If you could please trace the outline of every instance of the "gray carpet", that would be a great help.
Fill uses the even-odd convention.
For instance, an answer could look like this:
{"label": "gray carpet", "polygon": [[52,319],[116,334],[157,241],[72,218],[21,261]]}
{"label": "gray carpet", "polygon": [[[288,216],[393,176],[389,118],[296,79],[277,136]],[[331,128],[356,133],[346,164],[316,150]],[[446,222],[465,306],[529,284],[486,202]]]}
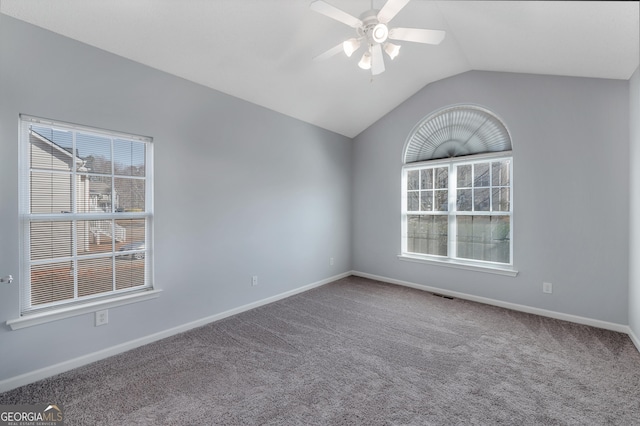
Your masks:
{"label": "gray carpet", "polygon": [[56,402],[64,406],[66,425],[108,424],[113,425],[414,425],[629,425],[640,424],[640,356],[627,335],[456,299],[450,300],[424,292],[355,277],[350,277],[307,292],[0,395],[1,404]]}

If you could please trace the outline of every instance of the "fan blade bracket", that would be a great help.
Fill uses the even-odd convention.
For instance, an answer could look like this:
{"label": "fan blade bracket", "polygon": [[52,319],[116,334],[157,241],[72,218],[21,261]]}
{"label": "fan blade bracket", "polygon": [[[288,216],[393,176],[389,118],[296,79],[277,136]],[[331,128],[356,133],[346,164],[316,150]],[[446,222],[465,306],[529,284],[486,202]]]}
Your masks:
{"label": "fan blade bracket", "polygon": [[390,29],[388,38],[395,40],[415,42],[436,45],[441,43],[445,37],[446,33],[447,32],[440,30],[420,29],[414,28],[394,28]]}
{"label": "fan blade bracket", "polygon": [[310,5],[311,10],[324,15],[335,20],[343,23],[353,28],[360,28],[363,24],[361,20],[339,9],[332,5],[321,0],[315,0]]}

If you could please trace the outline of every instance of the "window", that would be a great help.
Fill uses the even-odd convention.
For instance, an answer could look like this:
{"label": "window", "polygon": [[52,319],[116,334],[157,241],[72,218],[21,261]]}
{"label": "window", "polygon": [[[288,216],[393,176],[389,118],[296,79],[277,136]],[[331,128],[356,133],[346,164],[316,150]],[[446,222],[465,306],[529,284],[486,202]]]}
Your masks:
{"label": "window", "polygon": [[402,257],[462,265],[471,265],[492,269],[510,269],[513,264],[513,222],[512,218],[513,206],[513,161],[511,155],[511,143],[508,131],[499,119],[486,109],[474,106],[456,106],[443,109],[429,116],[414,128],[405,146],[404,155],[405,164],[402,171]]}
{"label": "window", "polygon": [[21,116],[20,157],[20,211],[22,231],[22,260],[21,313],[25,314],[119,297],[123,295],[152,289],[152,156],[151,138],[135,136]]}
{"label": "window", "polygon": [[470,160],[448,160],[444,165],[441,161],[436,164],[423,163],[405,167],[403,181],[405,197],[403,208],[403,253],[434,256],[511,265],[511,217],[512,213],[511,192],[512,159],[506,155],[497,158]]}

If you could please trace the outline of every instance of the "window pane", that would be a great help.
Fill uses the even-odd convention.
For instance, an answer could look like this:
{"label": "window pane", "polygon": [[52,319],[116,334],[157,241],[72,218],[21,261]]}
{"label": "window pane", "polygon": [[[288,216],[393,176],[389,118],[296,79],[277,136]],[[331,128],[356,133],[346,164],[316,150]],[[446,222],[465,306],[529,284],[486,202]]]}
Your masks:
{"label": "window pane", "polygon": [[447,216],[439,215],[429,215],[423,216],[411,215],[407,217],[407,251],[413,253],[417,253],[444,256],[447,256],[448,232],[448,221]]}
{"label": "window pane", "polygon": [[510,188],[494,188],[493,191],[493,200],[492,198],[493,206],[493,211],[510,211]]}
{"label": "window pane", "polygon": [[498,162],[492,162],[492,186],[510,186],[510,160],[506,160]]}
{"label": "window pane", "polygon": [[420,171],[418,170],[412,170],[407,172],[407,189],[410,190],[418,190],[419,188],[419,175]]}
{"label": "window pane", "polygon": [[112,213],[112,198],[113,194],[112,187],[112,180],[111,176],[90,176],[88,182],[87,182],[89,194],[89,212],[100,213]]}
{"label": "window pane", "polygon": [[490,207],[490,188],[478,188],[474,190],[474,211],[489,211]]}
{"label": "window pane", "polygon": [[419,204],[420,206],[419,197],[419,192],[417,191],[412,191],[407,193],[407,210],[410,211],[419,211]]}
{"label": "window pane", "polygon": [[434,208],[436,211],[440,211],[443,212],[448,211],[448,191],[446,190],[436,190],[435,193],[435,203]]}
{"label": "window pane", "polygon": [[53,259],[63,257],[68,257],[72,256],[72,223],[68,221],[63,222],[30,222],[30,242],[31,260]]}
{"label": "window pane", "polygon": [[122,242],[117,243],[117,252],[127,253],[125,254],[116,254],[116,289],[121,289],[145,285],[145,275],[146,239],[146,223],[145,219],[127,219],[125,220],[117,220],[115,224],[125,231],[126,239]]}
{"label": "window pane", "polygon": [[126,219],[126,220],[116,220],[116,227],[119,233],[120,237],[116,244],[116,260],[129,259],[141,260],[145,258],[147,246],[146,229],[146,223],[145,219]]}
{"label": "window pane", "polygon": [[145,210],[145,179],[125,178],[115,178],[114,181],[115,189],[115,193],[113,196],[113,202],[117,212],[123,211],[128,212],[141,212]]}
{"label": "window pane", "polygon": [[90,181],[91,177],[85,174],[77,174],[76,177],[76,198],[75,196],[76,212],[79,213],[88,213],[92,211],[90,188]]}
{"label": "window pane", "polygon": [[72,178],[70,173],[49,173],[31,172],[30,200],[31,214],[71,213],[72,209],[71,201],[72,189]]}
{"label": "window pane", "polygon": [[90,173],[105,174],[111,174],[111,139],[95,135],[81,133],[77,133],[76,138],[76,147],[77,155],[85,162],[84,166]]}
{"label": "window pane", "polygon": [[[96,249],[95,238],[91,224],[95,221],[76,221],[76,245],[77,253],[81,255],[93,253],[97,251]],[[105,250],[111,250],[113,247],[106,247]]]}
{"label": "window pane", "polygon": [[435,188],[444,189],[448,188],[448,167],[441,167],[435,169]]}
{"label": "window pane", "polygon": [[462,165],[457,167],[457,188],[467,188],[471,187],[472,177],[472,165]]}
{"label": "window pane", "polygon": [[70,137],[71,133],[67,132],[58,132],[54,133],[52,129],[38,128],[33,128],[29,135],[30,163],[32,168],[37,169],[57,170],[68,171],[72,170],[74,158],[72,151],[72,140]]}
{"label": "window pane", "polygon": [[457,257],[470,259],[503,263],[510,263],[510,218],[507,216],[457,216]]}
{"label": "window pane", "polygon": [[115,174],[120,175],[145,177],[145,143],[133,141],[116,139],[114,142],[114,158],[115,162],[114,166],[115,170]]}
{"label": "window pane", "polygon": [[78,296],[80,297],[113,291],[113,262],[112,257],[104,257],[106,258],[88,259],[78,259]]}
{"label": "window pane", "polygon": [[433,169],[426,169],[421,171],[421,189],[433,189]]}
{"label": "window pane", "polygon": [[145,263],[144,259],[136,259],[134,256],[130,257],[116,256],[116,289],[119,290],[127,288],[142,286],[145,284]]}
{"label": "window pane", "polygon": [[489,167],[489,163],[479,163],[474,165],[474,187],[488,187],[490,180]]}
{"label": "window pane", "polygon": [[116,252],[123,246],[128,244],[141,242],[143,245],[146,241],[146,219],[126,219],[122,220],[120,219],[115,221],[116,231]]}
{"label": "window pane", "polygon": [[[100,220],[78,221],[76,229],[77,237],[76,248],[77,246],[78,255],[111,252],[113,249],[113,237],[114,231],[113,224],[113,220],[109,219]],[[118,238],[118,227],[116,226],[115,233]]]}
{"label": "window pane", "polygon": [[420,210],[423,211],[433,211],[433,191],[421,191],[420,194],[421,201],[420,206]]}
{"label": "window pane", "polygon": [[69,261],[42,265],[32,265],[30,268],[31,292],[31,305],[36,305],[74,298],[74,282],[73,263]]}
{"label": "window pane", "polygon": [[472,211],[472,189],[459,189],[457,192],[457,211]]}

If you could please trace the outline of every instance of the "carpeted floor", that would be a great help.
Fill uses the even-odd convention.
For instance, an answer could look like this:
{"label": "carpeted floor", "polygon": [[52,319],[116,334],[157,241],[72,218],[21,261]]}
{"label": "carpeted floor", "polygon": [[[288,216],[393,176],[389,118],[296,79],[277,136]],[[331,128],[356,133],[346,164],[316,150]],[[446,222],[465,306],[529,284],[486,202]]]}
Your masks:
{"label": "carpeted floor", "polygon": [[351,277],[253,310],[0,395],[0,404],[55,402],[63,404],[66,425],[458,425],[640,425],[640,356],[627,335],[466,301],[445,299],[425,292],[355,277]]}

